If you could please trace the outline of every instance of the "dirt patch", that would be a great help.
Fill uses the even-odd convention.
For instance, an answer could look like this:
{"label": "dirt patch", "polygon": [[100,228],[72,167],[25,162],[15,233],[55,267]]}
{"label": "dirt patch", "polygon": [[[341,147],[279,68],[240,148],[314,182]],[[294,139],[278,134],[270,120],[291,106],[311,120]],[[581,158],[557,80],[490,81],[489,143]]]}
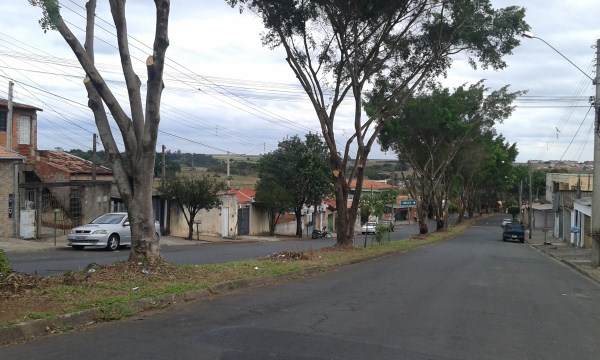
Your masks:
{"label": "dirt patch", "polygon": [[275,253],[268,256],[263,259],[265,259],[279,261],[290,261],[305,260],[309,260],[310,258],[308,255],[303,252],[278,252],[280,253]]}
{"label": "dirt patch", "polygon": [[[20,322],[49,316],[75,310],[71,307],[74,299],[81,299],[81,302],[92,300],[94,295],[103,296],[123,292],[123,287],[129,284],[135,284],[140,288],[148,288],[152,278],[160,277],[166,280],[181,276],[177,266],[164,262],[154,265],[146,266],[140,263],[120,262],[108,265],[89,264],[83,271],[69,272],[59,275],[46,277],[16,272],[10,273],[0,279],[0,324]],[[69,301],[60,301],[66,297],[70,298]],[[135,291],[135,286],[131,285],[131,291]]]}

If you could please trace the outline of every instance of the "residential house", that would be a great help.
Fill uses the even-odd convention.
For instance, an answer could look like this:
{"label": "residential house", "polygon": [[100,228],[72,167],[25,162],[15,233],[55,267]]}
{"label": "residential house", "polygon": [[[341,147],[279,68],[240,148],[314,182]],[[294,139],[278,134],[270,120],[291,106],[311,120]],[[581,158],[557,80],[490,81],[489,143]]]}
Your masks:
{"label": "residential house", "polygon": [[[92,219],[101,213],[109,210],[110,196],[113,179],[110,169],[97,166],[88,161],[61,151],[37,150],[37,114],[41,109],[26,104],[13,103],[10,110],[8,100],[0,99],[0,145],[10,154],[15,153],[22,157],[12,162],[14,169],[5,168],[2,177],[13,177],[14,181],[2,183],[0,193],[7,197],[5,203],[12,206],[11,212],[15,225],[9,228],[11,236],[27,238],[38,238],[54,234],[57,229],[65,232],[72,227]],[[12,110],[12,117],[8,115]],[[13,186],[16,181],[18,187]]]}
{"label": "residential house", "polygon": [[[382,192],[388,190],[394,189],[393,185],[387,183],[387,180],[375,180],[363,179],[362,190],[361,196],[368,194],[373,194]],[[395,204],[389,204],[388,208],[384,217],[387,220],[393,220],[395,215],[391,215],[396,211],[400,211],[400,206],[396,206]],[[354,194],[356,185],[356,180],[352,180],[351,185],[350,196],[349,200],[353,199]],[[355,230],[360,229],[361,223],[361,219],[359,215],[357,217],[355,225]]]}
{"label": "residential house", "polygon": [[[199,211],[195,217],[193,228],[193,236],[198,238],[202,235],[234,239],[241,235],[263,235],[269,232],[267,213],[259,207],[254,198],[256,191],[252,189],[232,189],[220,195],[222,205],[217,208]],[[169,202],[168,211],[170,234],[176,236],[187,237],[189,230],[188,221],[189,217],[187,211],[183,213],[179,205],[174,200]]]}
{"label": "residential house", "polygon": [[555,238],[560,238],[574,246],[581,247],[591,247],[591,202],[593,186],[593,175],[589,173],[571,174],[573,173],[548,173],[546,176],[546,200],[550,203],[552,216],[548,215],[544,216],[537,212],[537,216],[534,210],[533,229],[540,228],[539,224],[543,222],[552,230],[552,236]]}
{"label": "residential house", "polygon": [[0,200],[3,204],[0,207],[0,237],[11,237],[16,230],[18,217],[16,217],[13,206],[14,200],[14,195],[18,188],[18,166],[26,161],[25,157],[13,151],[7,151],[4,147],[0,147]]}
{"label": "residential house", "polygon": [[[261,208],[259,203],[255,199],[256,190],[251,189],[232,189],[221,195],[221,199],[223,203],[221,207],[209,210],[202,210],[196,215],[193,233],[198,239],[200,235],[215,236],[234,239],[240,236],[247,235],[254,236],[265,235],[269,233],[269,224],[267,212]],[[309,236],[315,228],[319,229],[326,225],[329,231],[335,231],[335,199],[325,199],[318,207],[310,206],[305,206],[302,211],[302,226],[304,236]],[[169,218],[170,234],[176,236],[187,237],[189,230],[186,216],[175,202],[170,202],[168,213]],[[275,235],[293,236],[296,234],[296,216],[291,213],[287,213],[280,217],[275,229]]]}
{"label": "residential house", "polygon": [[[235,194],[221,194],[222,206],[208,210],[201,209],[195,216],[193,227],[193,233],[197,236],[203,235],[218,236],[225,238],[235,238],[237,231],[237,203]],[[180,206],[176,203],[177,199],[169,202],[168,210],[169,226],[170,234],[174,236],[184,237],[188,237],[189,229],[188,223],[189,215],[188,211],[182,212]]]}

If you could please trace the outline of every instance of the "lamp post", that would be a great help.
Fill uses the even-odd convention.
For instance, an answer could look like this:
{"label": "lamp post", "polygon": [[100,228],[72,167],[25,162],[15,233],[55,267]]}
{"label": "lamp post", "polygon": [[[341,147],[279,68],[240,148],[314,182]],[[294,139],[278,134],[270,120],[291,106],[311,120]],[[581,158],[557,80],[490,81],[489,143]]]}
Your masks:
{"label": "lamp post", "polygon": [[595,96],[593,104],[595,112],[594,139],[594,169],[593,173],[594,177],[593,186],[592,209],[592,249],[591,266],[595,268],[600,266],[600,39],[597,40],[596,47],[596,79],[592,78],[558,50],[541,38],[534,36],[531,32],[526,32],[522,35],[529,38],[534,38],[540,40],[560,55],[592,81],[595,86]]}

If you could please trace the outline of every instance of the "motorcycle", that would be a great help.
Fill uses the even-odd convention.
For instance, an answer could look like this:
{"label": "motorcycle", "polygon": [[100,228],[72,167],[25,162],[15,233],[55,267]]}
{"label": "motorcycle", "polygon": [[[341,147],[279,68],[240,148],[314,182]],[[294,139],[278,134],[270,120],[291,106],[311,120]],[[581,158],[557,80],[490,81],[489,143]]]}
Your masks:
{"label": "motorcycle", "polygon": [[332,235],[331,234],[327,229],[327,227],[323,227],[323,229],[321,230],[316,230],[318,229],[313,230],[312,235],[311,234],[312,239],[321,238],[331,238]]}

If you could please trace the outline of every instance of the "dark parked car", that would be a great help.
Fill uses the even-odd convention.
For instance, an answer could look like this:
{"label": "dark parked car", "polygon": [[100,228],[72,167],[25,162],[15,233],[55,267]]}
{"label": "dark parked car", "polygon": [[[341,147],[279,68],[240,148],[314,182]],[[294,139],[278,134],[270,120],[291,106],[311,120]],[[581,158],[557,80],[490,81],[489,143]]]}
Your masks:
{"label": "dark parked car", "polygon": [[518,242],[524,243],[525,237],[525,229],[524,225],[519,222],[509,222],[504,225],[503,230],[503,241],[511,240],[516,241],[520,241]]}

